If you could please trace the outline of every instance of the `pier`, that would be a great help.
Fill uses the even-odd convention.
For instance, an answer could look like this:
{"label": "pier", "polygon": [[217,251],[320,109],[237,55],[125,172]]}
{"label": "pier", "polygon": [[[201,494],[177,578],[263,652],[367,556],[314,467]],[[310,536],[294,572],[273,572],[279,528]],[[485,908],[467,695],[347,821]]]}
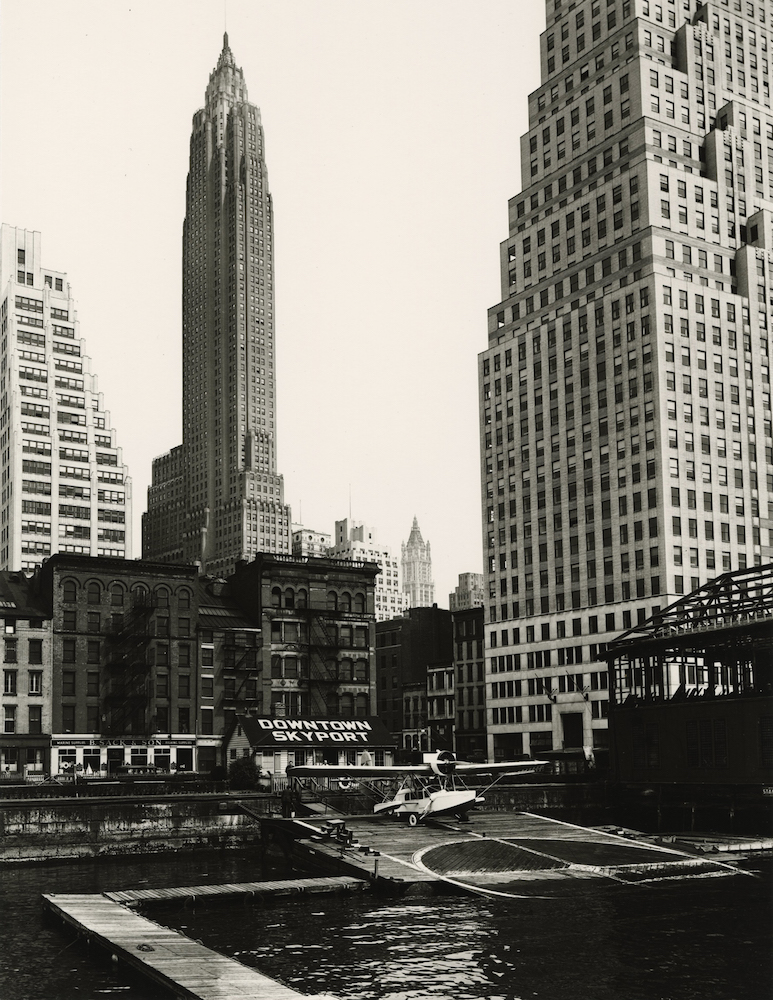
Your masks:
{"label": "pier", "polygon": [[298,879],[270,882],[123,891],[100,894],[46,894],[42,898],[45,909],[71,927],[83,938],[102,947],[116,961],[140,976],[170,990],[176,997],[188,1000],[244,1000],[260,996],[264,1000],[298,1000],[307,996],[287,987],[233,959],[227,958],[179,933],[136,913],[131,907],[145,903],[175,900],[186,901],[240,896],[249,897],[357,890],[368,886],[359,878],[323,878],[319,879]]}
{"label": "pier", "polygon": [[507,895],[564,895],[581,879],[592,878],[627,884],[665,879],[733,875],[738,871],[726,862],[615,832],[586,828],[533,814],[499,812],[475,814],[471,823],[440,819],[410,827],[407,823],[370,816],[350,816],[344,820],[312,817],[291,820],[263,819],[261,824],[264,841],[276,843],[299,867],[370,880],[377,888],[406,893],[452,885],[458,891],[495,892]]}

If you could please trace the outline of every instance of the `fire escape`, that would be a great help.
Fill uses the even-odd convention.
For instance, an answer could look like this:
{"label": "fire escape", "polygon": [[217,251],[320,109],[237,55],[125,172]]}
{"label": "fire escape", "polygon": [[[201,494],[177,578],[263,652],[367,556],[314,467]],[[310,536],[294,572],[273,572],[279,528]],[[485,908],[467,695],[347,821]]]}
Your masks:
{"label": "fire escape", "polygon": [[134,594],[131,610],[124,614],[121,621],[108,626],[106,637],[106,658],[101,687],[101,713],[103,717],[103,732],[109,736],[150,736],[150,704],[152,695],[151,666],[148,662],[148,649],[151,639],[152,597],[145,591]]}
{"label": "fire escape", "polygon": [[261,708],[261,694],[258,679],[258,653],[260,646],[260,630],[245,631],[244,627],[224,630],[223,643],[223,706],[223,714],[229,711],[237,711],[251,713],[259,713]]}

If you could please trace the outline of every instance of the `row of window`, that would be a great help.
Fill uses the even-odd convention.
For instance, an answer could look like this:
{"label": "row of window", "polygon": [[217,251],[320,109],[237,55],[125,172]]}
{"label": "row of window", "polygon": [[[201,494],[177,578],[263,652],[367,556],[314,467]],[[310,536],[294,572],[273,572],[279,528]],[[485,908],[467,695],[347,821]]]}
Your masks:
{"label": "row of window", "polygon": [[[109,595],[111,606],[122,606],[126,603],[132,603],[136,606],[146,605],[160,608],[171,607],[172,589],[162,585],[154,588],[152,592],[142,584],[131,586],[119,583],[106,585],[96,581],[90,581],[84,584],[72,579],[62,580],[62,600],[65,604],[78,602],[80,592],[85,592],[87,604],[101,604],[104,598]],[[191,591],[185,588],[178,588],[174,593],[178,610],[188,610],[191,606]]]}

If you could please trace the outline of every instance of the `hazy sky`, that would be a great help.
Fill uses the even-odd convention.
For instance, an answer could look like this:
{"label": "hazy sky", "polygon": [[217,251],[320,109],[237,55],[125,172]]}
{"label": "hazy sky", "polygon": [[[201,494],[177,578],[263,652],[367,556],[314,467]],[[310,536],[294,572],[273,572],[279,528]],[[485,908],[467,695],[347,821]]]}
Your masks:
{"label": "hazy sky", "polygon": [[224,26],[253,103],[261,108],[270,188],[274,200],[277,303],[278,463],[295,521],[331,534],[338,517],[351,516],[369,524],[398,555],[415,515],[432,551],[437,603],[444,606],[460,572],[482,570],[476,356],[486,345],[486,310],[500,299],[498,245],[507,235],[507,199],[520,190],[519,136],[527,129],[527,94],[539,84],[538,36],[545,24],[542,0],[235,0],[217,0],[3,0],[0,15],[0,220],[42,233],[43,265],[67,272],[78,307],[81,329],[134,484],[134,556],[141,555],[140,526],[153,457],[181,442],[181,240],[190,125],[220,51]]}

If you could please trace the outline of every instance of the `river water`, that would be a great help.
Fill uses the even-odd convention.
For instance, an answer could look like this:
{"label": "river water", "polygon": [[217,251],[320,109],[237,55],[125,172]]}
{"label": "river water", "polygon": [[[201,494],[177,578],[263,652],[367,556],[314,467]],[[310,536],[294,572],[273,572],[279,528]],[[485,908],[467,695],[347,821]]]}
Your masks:
{"label": "river water", "polygon": [[[146,914],[305,993],[327,993],[350,1000],[446,1000],[730,1000],[768,1000],[773,994],[773,860],[754,858],[741,864],[747,875],[671,881],[631,886],[590,881],[578,883],[577,893],[556,898],[500,899],[478,896],[425,896],[398,900],[369,893],[279,898],[271,904],[247,903],[191,906],[155,905]],[[165,996],[141,984],[129,984],[101,953],[90,950],[59,925],[43,918],[39,896],[45,892],[94,892],[131,888],[245,881],[293,875],[277,867],[262,872],[253,855],[243,851],[171,857],[121,859],[3,868],[0,878],[0,1000],[70,1000],[103,997],[150,1000]]]}

